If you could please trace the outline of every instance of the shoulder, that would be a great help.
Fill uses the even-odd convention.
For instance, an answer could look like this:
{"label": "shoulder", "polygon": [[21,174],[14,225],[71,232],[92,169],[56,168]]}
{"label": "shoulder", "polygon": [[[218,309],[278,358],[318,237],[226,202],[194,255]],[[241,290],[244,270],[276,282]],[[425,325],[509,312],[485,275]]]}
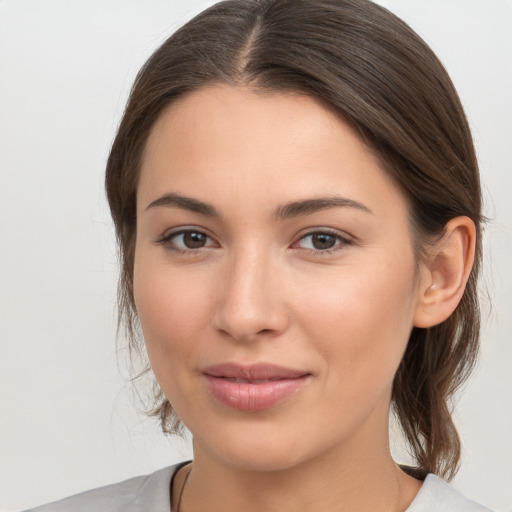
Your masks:
{"label": "shoulder", "polygon": [[429,473],[426,478],[418,494],[406,512],[493,512],[488,509],[466,498],[438,476]]}
{"label": "shoulder", "polygon": [[97,512],[155,512],[163,510],[170,510],[170,483],[174,474],[182,464],[161,469],[150,474],[136,477],[117,483],[94,489],[51,503],[25,511],[26,512],[89,512],[93,510]]}

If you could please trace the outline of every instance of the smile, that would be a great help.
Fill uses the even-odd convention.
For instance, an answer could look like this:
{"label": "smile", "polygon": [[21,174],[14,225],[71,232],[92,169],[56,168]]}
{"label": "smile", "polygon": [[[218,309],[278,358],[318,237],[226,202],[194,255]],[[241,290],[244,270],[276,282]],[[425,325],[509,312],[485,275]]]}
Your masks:
{"label": "smile", "polygon": [[249,366],[227,363],[206,368],[203,372],[209,391],[217,401],[230,408],[245,411],[258,411],[268,409],[282,402],[296,393],[309,381],[310,373],[269,364],[258,364]]}

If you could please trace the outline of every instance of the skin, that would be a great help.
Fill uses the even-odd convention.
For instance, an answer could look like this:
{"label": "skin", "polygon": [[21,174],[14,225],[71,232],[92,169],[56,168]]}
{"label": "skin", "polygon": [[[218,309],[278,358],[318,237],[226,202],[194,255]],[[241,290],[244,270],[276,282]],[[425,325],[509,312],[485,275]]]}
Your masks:
{"label": "skin", "polygon": [[[198,90],[168,108],[155,124],[149,138],[142,167],[137,198],[137,234],[134,274],[134,296],[152,366],[162,390],[194,437],[194,463],[183,497],[181,511],[321,511],[406,510],[422,484],[399,470],[389,453],[388,420],[392,383],[413,325],[437,323],[457,303],[464,286],[453,282],[467,277],[471,243],[470,222],[455,223],[448,231],[448,239],[429,269],[416,261],[406,200],[350,125],[311,98],[293,94],[271,94],[217,85]],[[308,372],[307,382],[297,393],[269,410],[250,412],[231,409],[218,402],[207,389],[201,370],[209,365],[230,362],[244,363],[267,362]],[[360,205],[332,206],[293,216],[275,215],[285,203],[337,196]],[[188,205],[160,198],[173,193],[210,204],[217,216],[190,210]],[[183,235],[170,236],[184,229],[206,233],[203,247],[189,249]],[[316,250],[311,233],[328,231],[332,248]],[[178,491],[183,482],[183,473],[174,482]],[[441,315],[437,307],[441,302],[446,306]]]}

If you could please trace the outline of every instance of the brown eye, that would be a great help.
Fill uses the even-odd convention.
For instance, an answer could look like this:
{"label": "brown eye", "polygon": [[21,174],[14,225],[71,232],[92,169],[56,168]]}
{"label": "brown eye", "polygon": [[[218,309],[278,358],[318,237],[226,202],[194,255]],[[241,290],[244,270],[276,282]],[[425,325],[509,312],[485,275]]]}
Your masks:
{"label": "brown eye", "polygon": [[319,250],[324,250],[332,248],[336,243],[338,237],[325,233],[318,233],[311,235],[311,242],[314,249]]}
{"label": "brown eye", "polygon": [[207,241],[207,236],[202,233],[194,231],[190,231],[182,234],[183,240],[183,245],[190,249],[195,249],[200,248],[205,246]]}
{"label": "brown eye", "polygon": [[351,240],[337,233],[328,231],[314,231],[302,236],[300,240],[295,245],[295,247],[308,250],[312,253],[321,255],[322,253],[327,254],[340,250],[352,244]]}
{"label": "brown eye", "polygon": [[192,253],[197,250],[216,247],[218,246],[213,239],[205,233],[198,230],[190,229],[184,229],[176,232],[171,233],[156,241],[156,243],[163,246],[167,249],[181,253]]}

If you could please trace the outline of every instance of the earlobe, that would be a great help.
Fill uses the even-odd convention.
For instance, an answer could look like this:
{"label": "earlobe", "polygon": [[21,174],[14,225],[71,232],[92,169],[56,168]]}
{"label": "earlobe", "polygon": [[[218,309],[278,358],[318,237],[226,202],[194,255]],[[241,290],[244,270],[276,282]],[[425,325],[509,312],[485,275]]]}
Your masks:
{"label": "earlobe", "polygon": [[472,220],[465,216],[461,216],[450,220],[446,225],[444,235],[435,245],[428,249],[428,259],[424,266],[419,289],[418,301],[414,318],[414,326],[425,328],[431,327],[440,323],[447,319],[454,311],[461,299],[474,262],[476,241],[476,229]]}

